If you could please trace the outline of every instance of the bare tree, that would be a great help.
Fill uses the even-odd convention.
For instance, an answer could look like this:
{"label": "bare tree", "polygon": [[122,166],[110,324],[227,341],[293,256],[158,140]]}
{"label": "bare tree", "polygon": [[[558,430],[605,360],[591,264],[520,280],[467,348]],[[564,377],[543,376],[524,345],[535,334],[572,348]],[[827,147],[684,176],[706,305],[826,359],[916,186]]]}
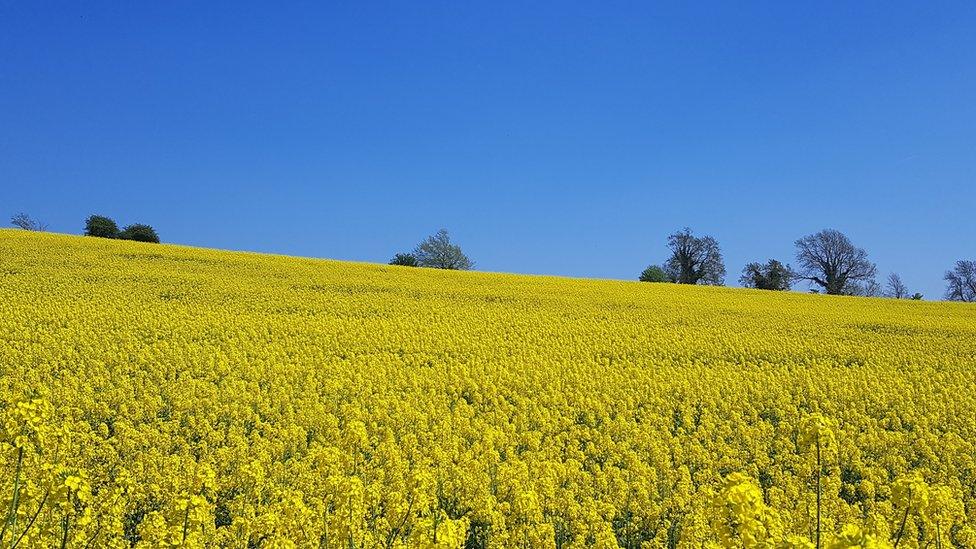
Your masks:
{"label": "bare tree", "polygon": [[797,252],[796,256],[799,266],[799,278],[807,280],[823,288],[825,293],[835,295],[850,294],[858,283],[866,283],[873,280],[876,273],[876,266],[868,260],[866,251],[853,245],[849,238],[841,232],[831,229],[825,229],[815,234],[806,236],[796,241]]}
{"label": "bare tree", "polygon": [[669,236],[668,245],[672,251],[672,255],[665,264],[665,269],[669,278],[677,283],[689,284],[723,285],[726,271],[718,243],[715,239],[709,236],[699,237],[694,236],[690,228],[686,228]]}
{"label": "bare tree", "polygon": [[887,281],[886,294],[889,297],[897,299],[904,299],[910,297],[908,288],[903,282],[897,273],[891,273],[888,277]]}
{"label": "bare tree", "polygon": [[947,300],[969,302],[976,302],[976,261],[969,261],[961,260],[956,262],[953,270],[946,272],[944,278],[947,283],[947,287],[945,296]]}
{"label": "bare tree", "polygon": [[21,229],[31,231],[43,231],[47,230],[48,225],[31,217],[25,213],[22,212],[15,215],[11,218],[11,224]]}
{"label": "bare tree", "polygon": [[845,290],[844,295],[863,297],[884,297],[884,290],[881,284],[876,279],[872,278],[862,282],[850,282]]}
{"label": "bare tree", "polygon": [[442,229],[426,239],[418,245],[412,254],[420,266],[453,270],[469,270],[473,268],[474,264],[462,251],[458,245],[452,243],[446,230]]}

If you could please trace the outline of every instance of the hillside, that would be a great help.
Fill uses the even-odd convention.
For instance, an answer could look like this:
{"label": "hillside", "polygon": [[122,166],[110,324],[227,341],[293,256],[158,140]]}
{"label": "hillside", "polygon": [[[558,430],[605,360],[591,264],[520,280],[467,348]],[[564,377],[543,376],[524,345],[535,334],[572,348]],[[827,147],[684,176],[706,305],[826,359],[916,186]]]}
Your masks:
{"label": "hillside", "polygon": [[[70,546],[178,543],[194,546],[471,546],[701,545],[749,530],[762,541],[795,534],[809,540],[815,528],[817,471],[821,472],[823,536],[833,540],[845,525],[882,542],[901,536],[913,546],[932,542],[976,546],[976,310],[970,305],[822,296],[734,289],[407,268],[0,230],[0,400],[5,428],[2,503],[17,491],[22,514],[10,532],[22,532],[36,508],[43,509],[21,543],[56,544],[66,530]],[[931,505],[912,504],[924,489]]]}

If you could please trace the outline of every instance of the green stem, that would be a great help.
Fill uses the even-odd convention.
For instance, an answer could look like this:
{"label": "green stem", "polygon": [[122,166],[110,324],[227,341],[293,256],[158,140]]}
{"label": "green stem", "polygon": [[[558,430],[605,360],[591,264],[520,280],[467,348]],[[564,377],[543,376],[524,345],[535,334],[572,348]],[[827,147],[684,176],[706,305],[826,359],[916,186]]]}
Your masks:
{"label": "green stem", "polygon": [[93,535],[86,544],[85,547],[86,549],[92,545],[98,537],[102,528],[102,524],[99,524],[95,531]]}
{"label": "green stem", "polygon": [[4,525],[0,533],[0,541],[3,540],[9,528],[12,534],[16,526],[16,513],[19,502],[20,477],[21,475],[24,450],[22,446],[18,450],[18,457],[12,497]]}
{"label": "green stem", "polygon": [[392,548],[394,542],[399,535],[401,530],[405,525],[410,516],[415,497],[411,495],[406,512],[403,518],[400,522],[399,525],[390,532],[387,538],[386,543],[387,549]]}
{"label": "green stem", "polygon": [[24,530],[12,545],[10,549],[15,549],[23,539],[34,524],[40,513],[50,493],[50,489],[46,491],[36,511],[29,522]]}
{"label": "green stem", "polygon": [[354,535],[353,530],[353,525],[352,518],[353,520],[352,503],[352,496],[347,497],[347,502],[349,509],[349,519],[350,531],[348,541],[348,545],[349,549],[355,549]]}
{"label": "green stem", "polygon": [[62,520],[62,528],[63,532],[62,535],[62,539],[60,549],[64,549],[67,545],[69,526],[70,520],[69,515],[66,514]]}
{"label": "green stem", "polygon": [[817,502],[816,519],[816,549],[821,549],[821,519],[822,497],[821,478],[822,472],[821,449],[821,445],[819,435],[817,441],[817,475],[816,498]]}
{"label": "green stem", "polygon": [[185,545],[188,527],[188,520],[190,509],[191,504],[191,500],[188,500],[185,512],[183,524],[182,535],[181,547]]}
{"label": "green stem", "polygon": [[906,509],[894,544],[893,549],[897,549],[898,546],[903,535],[907,520],[909,514],[911,509],[911,503],[912,493],[909,489],[908,500],[906,504]]}

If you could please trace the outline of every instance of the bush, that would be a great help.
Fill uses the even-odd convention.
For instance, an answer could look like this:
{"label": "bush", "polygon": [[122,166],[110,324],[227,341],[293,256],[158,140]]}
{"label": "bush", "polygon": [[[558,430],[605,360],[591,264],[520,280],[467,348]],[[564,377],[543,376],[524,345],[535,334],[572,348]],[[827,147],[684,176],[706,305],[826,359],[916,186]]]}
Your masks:
{"label": "bush", "polygon": [[666,273],[662,267],[656,265],[652,265],[643,270],[639,277],[639,281],[644,282],[654,282],[659,283],[666,282],[670,282],[670,281]]}
{"label": "bush", "polygon": [[419,262],[416,256],[410,253],[397,253],[389,263],[391,265],[406,266],[415,267],[419,266]]}
{"label": "bush", "polygon": [[160,239],[154,229],[150,226],[143,224],[134,224],[126,227],[121,233],[120,238],[130,240],[142,242],[159,243]]}
{"label": "bush", "polygon": [[766,264],[750,263],[744,267],[740,282],[744,287],[767,290],[785,291],[791,289],[792,283],[796,276],[791,267],[771,258]]}
{"label": "bush", "polygon": [[106,238],[120,238],[120,232],[117,224],[110,218],[98,215],[91,215],[86,219],[85,235],[90,236]]}

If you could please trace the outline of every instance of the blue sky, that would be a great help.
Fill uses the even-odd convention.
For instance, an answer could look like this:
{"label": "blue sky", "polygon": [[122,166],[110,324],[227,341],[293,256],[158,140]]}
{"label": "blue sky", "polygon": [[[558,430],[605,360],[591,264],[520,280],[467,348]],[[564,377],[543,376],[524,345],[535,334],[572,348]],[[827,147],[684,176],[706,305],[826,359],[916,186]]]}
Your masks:
{"label": "blue sky", "polygon": [[294,2],[286,7],[245,3],[0,3],[0,216],[24,211],[48,221],[54,231],[78,233],[90,212],[153,225],[169,243],[381,262],[444,226],[484,270],[634,279],[645,265],[665,260],[667,234],[686,225],[720,240],[732,284],[745,262],[773,257],[792,261],[794,239],[825,227],[838,228],[868,250],[883,276],[897,270],[911,289],[940,298],[943,272],[957,259],[976,257],[976,2],[704,3]]}

